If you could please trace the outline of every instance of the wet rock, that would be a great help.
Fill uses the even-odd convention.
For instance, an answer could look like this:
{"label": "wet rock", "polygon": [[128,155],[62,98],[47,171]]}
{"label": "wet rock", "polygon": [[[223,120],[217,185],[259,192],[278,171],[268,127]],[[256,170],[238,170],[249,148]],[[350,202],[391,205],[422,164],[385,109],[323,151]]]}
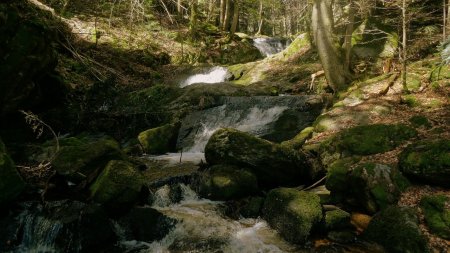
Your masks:
{"label": "wet rock", "polygon": [[261,214],[261,212],[264,202],[265,199],[261,197],[252,197],[248,199],[248,200],[242,207],[240,210],[240,214],[244,217],[249,218],[256,218],[260,216]]}
{"label": "wet rock", "polygon": [[322,219],[322,208],[320,204],[320,198],[316,195],[312,193],[304,192],[288,188],[278,188],[269,192],[264,203],[263,212],[264,217],[273,228],[280,232],[281,236],[288,241],[292,243],[305,243],[310,234],[319,227]]}
{"label": "wet rock", "polygon": [[332,180],[328,180],[327,186],[330,191],[332,196],[336,199],[342,199],[348,204],[356,208],[361,208],[370,213],[374,213],[391,205],[396,203],[400,197],[400,193],[406,189],[409,185],[407,179],[402,176],[400,172],[386,165],[370,163],[359,164],[353,171],[348,171],[344,175],[344,170],[341,171],[335,168],[333,170]]}
{"label": "wet rock", "polygon": [[418,218],[416,213],[413,208],[392,206],[382,211],[374,216],[367,229],[363,235],[365,239],[379,244],[383,246],[387,252],[398,253],[410,252],[411,253],[423,253],[430,252],[428,244],[425,237],[422,234],[418,224]]}
{"label": "wet rock", "polygon": [[148,154],[163,154],[171,151],[175,151],[176,147],[177,135],[179,127],[175,124],[171,124],[147,130],[142,132],[138,135],[138,139],[144,151]]}
{"label": "wet rock", "polygon": [[8,154],[5,146],[0,138],[0,208],[12,201],[20,194],[25,187],[25,183],[15,167],[14,163]]}
{"label": "wet rock", "polygon": [[450,210],[446,206],[447,203],[450,203],[450,197],[443,195],[432,195],[430,196],[424,196],[420,202],[420,206],[425,216],[425,221],[431,232],[445,239],[450,240]]}
{"label": "wet rock", "polygon": [[124,230],[125,236],[127,240],[135,240],[149,242],[163,239],[176,224],[176,220],[167,217],[160,212],[152,208],[148,207],[135,207],[130,210],[131,211],[118,221]]}
{"label": "wet rock", "polygon": [[254,173],[258,180],[260,187],[266,188],[280,186],[293,186],[301,184],[303,182],[309,182],[316,176],[306,156],[303,152],[298,152],[288,148],[260,139],[249,134],[232,129],[220,129],[213,134],[206,147],[205,152],[206,161],[210,164],[227,164],[245,167],[250,169]]}
{"label": "wet rock", "polygon": [[399,165],[400,169],[406,176],[423,181],[424,182],[435,185],[440,185],[446,187],[450,186],[450,140],[444,139],[440,140],[426,140],[417,142],[410,145],[399,155]]}
{"label": "wet rock", "polygon": [[91,197],[95,202],[100,203],[115,210],[125,210],[139,200],[139,198],[143,192],[144,185],[145,185],[143,177],[141,173],[137,171],[133,164],[125,161],[113,160],[108,163],[103,171],[92,185],[90,188],[90,193]]}
{"label": "wet rock", "polygon": [[234,166],[226,165],[214,165],[203,177],[200,184],[200,193],[203,197],[214,200],[226,200],[237,199],[251,195],[257,192],[258,188],[257,178],[250,172]]}

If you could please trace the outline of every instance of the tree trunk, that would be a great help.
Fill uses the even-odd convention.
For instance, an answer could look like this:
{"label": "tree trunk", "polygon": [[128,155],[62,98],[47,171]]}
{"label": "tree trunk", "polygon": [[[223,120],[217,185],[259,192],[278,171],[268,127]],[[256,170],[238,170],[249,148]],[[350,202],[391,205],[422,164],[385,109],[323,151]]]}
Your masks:
{"label": "tree trunk", "polygon": [[190,12],[191,10],[190,17],[190,30],[191,36],[194,40],[197,36],[198,30],[198,0],[190,0]]}
{"label": "tree trunk", "polygon": [[407,9],[406,0],[403,0],[402,7],[402,82],[403,88],[407,93],[408,91],[406,79],[407,77],[407,20],[406,13]]}
{"label": "tree trunk", "polygon": [[233,18],[231,27],[230,32],[230,39],[232,39],[237,29],[239,21],[239,0],[234,0]]}
{"label": "tree trunk", "polygon": [[223,29],[224,24],[226,9],[226,4],[227,0],[220,0],[220,19],[219,26],[222,31]]}
{"label": "tree trunk", "polygon": [[177,12],[179,17],[180,17],[184,16],[182,14],[183,9],[182,11],[182,0],[177,0]]}
{"label": "tree trunk", "polygon": [[260,35],[262,31],[263,21],[263,0],[260,0],[259,11],[259,17],[258,26],[258,30],[256,34],[259,35]]}
{"label": "tree trunk", "polygon": [[225,31],[229,31],[230,24],[231,12],[231,0],[226,0],[226,9],[224,16],[224,20],[222,29]]}
{"label": "tree trunk", "polygon": [[348,23],[346,29],[344,45],[345,53],[345,66],[344,64],[345,69],[350,70],[352,43],[352,36],[354,28],[355,14],[353,3],[353,0],[349,0],[349,4]]}
{"label": "tree trunk", "polygon": [[351,77],[349,70],[345,69],[339,49],[333,37],[333,17],[331,7],[332,0],[314,0],[314,3],[311,17],[312,19],[312,32],[325,75],[329,85],[335,92],[342,88],[350,81]]}
{"label": "tree trunk", "polygon": [[213,16],[215,16],[214,13],[216,4],[216,0],[210,0],[209,2],[208,11],[207,18],[207,22],[210,22]]}

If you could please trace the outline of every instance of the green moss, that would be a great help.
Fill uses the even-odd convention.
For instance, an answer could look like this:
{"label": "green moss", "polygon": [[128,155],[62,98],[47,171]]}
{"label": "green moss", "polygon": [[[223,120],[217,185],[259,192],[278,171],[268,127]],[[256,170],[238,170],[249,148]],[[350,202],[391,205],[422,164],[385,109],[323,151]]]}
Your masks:
{"label": "green moss", "polygon": [[331,191],[331,196],[334,202],[339,202],[343,200],[345,196],[348,189],[347,180],[348,182],[348,176],[350,169],[352,165],[360,160],[357,158],[347,158],[341,159],[336,161],[329,166],[327,174],[326,188]]}
{"label": "green moss", "polygon": [[442,65],[437,68],[434,69],[431,73],[430,77],[430,81],[436,81],[441,80],[450,79],[450,66],[448,65]]}
{"label": "green moss", "polygon": [[408,95],[402,96],[402,99],[403,103],[404,103],[410,107],[417,107],[421,105],[420,100],[419,102],[415,95],[410,94]]}
{"label": "green moss", "polygon": [[407,76],[407,87],[409,91],[418,91],[421,86],[421,81],[420,77],[415,74],[412,73]]}
{"label": "green moss", "polygon": [[311,41],[307,33],[303,33],[305,34],[301,34],[289,45],[290,46],[283,51],[283,56],[286,58],[288,58],[297,54],[303,50],[303,49],[308,48],[311,46]]}
{"label": "green moss", "polygon": [[251,197],[245,205],[241,208],[240,213],[243,217],[250,218],[256,218],[261,215],[261,210],[263,206],[264,202],[264,198],[260,197]]}
{"label": "green moss", "polygon": [[179,126],[175,124],[169,124],[163,126],[147,130],[139,134],[138,137],[139,142],[143,148],[144,152],[151,154],[163,154],[171,151],[175,151],[175,148],[178,134]]}
{"label": "green moss", "polygon": [[390,206],[373,217],[368,227],[364,233],[364,238],[377,243],[383,246],[387,252],[398,253],[410,252],[411,253],[425,253],[430,252],[426,238],[422,234],[418,224],[418,220],[416,212],[412,208],[402,207]]}
{"label": "green moss", "polygon": [[340,209],[335,209],[337,210],[327,211],[325,214],[325,226],[327,230],[327,231],[347,228],[351,226],[350,223],[350,214],[347,212]]}
{"label": "green moss", "polygon": [[113,160],[108,163],[103,171],[99,176],[90,189],[91,198],[96,202],[115,208],[119,208],[123,205],[131,205],[137,200],[144,184],[143,176],[136,170],[132,164],[124,161]]}
{"label": "green moss", "polygon": [[424,116],[420,115],[415,115],[410,118],[409,121],[413,126],[417,128],[421,127],[430,128],[432,127],[432,125],[428,119]]}
{"label": "green moss", "polygon": [[287,141],[282,142],[281,145],[284,146],[294,149],[298,149],[301,148],[306,141],[307,139],[311,138],[314,131],[314,127],[308,127],[304,129],[292,139]]}
{"label": "green moss", "polygon": [[420,206],[425,216],[425,220],[432,233],[433,233],[445,239],[450,240],[450,209],[446,208],[446,204],[450,203],[450,198],[445,195],[432,195],[428,196],[424,196],[420,202]]}
{"label": "green moss", "polygon": [[393,125],[377,124],[372,125],[365,125],[352,128],[343,131],[332,140],[338,151],[345,152],[349,152],[350,154],[361,155],[368,155],[387,152],[395,148],[405,141],[416,136],[417,136],[417,131],[412,128],[402,124]]}
{"label": "green moss", "polygon": [[444,186],[448,186],[450,183],[450,140],[444,139],[440,140],[425,140],[414,143],[405,148],[399,157],[399,166],[402,172],[406,175],[432,184],[436,184]]}
{"label": "green moss", "polygon": [[248,171],[237,168],[238,167],[223,165],[216,165],[211,168],[209,172],[202,180],[200,187],[200,194],[206,198],[214,200],[225,200],[238,199],[256,193],[258,189],[257,180],[255,176]]}
{"label": "green moss", "polygon": [[304,192],[288,188],[280,188],[270,191],[268,194],[264,204],[263,211],[264,217],[272,227],[279,231],[283,238],[292,243],[304,243],[313,231],[317,229],[322,219],[322,208],[320,204],[320,198],[316,195],[312,193]]}

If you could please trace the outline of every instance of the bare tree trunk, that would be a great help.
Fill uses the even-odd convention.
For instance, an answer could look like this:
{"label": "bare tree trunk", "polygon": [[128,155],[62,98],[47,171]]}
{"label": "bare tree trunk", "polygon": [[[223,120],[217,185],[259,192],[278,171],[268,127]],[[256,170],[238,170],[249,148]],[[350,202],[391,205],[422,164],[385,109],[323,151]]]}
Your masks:
{"label": "bare tree trunk", "polygon": [[179,16],[180,17],[184,16],[182,14],[183,9],[182,11],[182,0],[177,0],[177,12]]}
{"label": "bare tree trunk", "polygon": [[349,0],[349,4],[348,23],[346,29],[344,45],[345,53],[345,66],[344,64],[345,69],[350,70],[352,43],[352,37],[354,26],[355,17],[354,12],[353,0]]}
{"label": "bare tree trunk", "polygon": [[326,78],[330,86],[335,92],[344,87],[351,79],[351,75],[347,69],[345,69],[339,49],[337,47],[333,37],[333,17],[331,8],[332,0],[314,0],[314,3],[311,17],[312,19],[312,31],[318,52]]}
{"label": "bare tree trunk", "polygon": [[447,0],[443,0],[443,42],[445,42],[447,35],[446,37],[447,21],[447,8],[446,4]]}
{"label": "bare tree trunk", "polygon": [[222,31],[223,29],[224,23],[226,11],[226,4],[227,0],[220,0],[220,17],[219,26]]}
{"label": "bare tree trunk", "polygon": [[239,4],[240,6],[239,0],[234,0],[233,17],[232,23],[230,31],[230,39],[232,39],[237,29],[239,21]]}
{"label": "bare tree trunk", "polygon": [[407,20],[406,13],[407,9],[406,0],[403,0],[402,5],[402,84],[405,91],[408,92],[407,84],[406,80],[407,76]]}
{"label": "bare tree trunk", "polygon": [[224,16],[224,20],[222,29],[225,31],[229,31],[230,24],[231,12],[231,0],[226,0],[226,10]]}
{"label": "bare tree trunk", "polygon": [[197,36],[198,30],[198,0],[190,0],[190,12],[191,10],[190,17],[190,28],[191,36],[194,40]]}
{"label": "bare tree trunk", "polygon": [[256,34],[259,35],[260,35],[262,31],[263,21],[263,0],[260,0],[259,11],[259,17],[258,26],[258,30]]}

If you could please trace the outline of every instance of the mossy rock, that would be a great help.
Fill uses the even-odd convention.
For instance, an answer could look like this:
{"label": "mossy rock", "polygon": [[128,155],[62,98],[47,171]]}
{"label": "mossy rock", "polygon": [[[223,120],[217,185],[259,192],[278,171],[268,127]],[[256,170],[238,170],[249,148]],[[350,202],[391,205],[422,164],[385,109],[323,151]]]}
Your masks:
{"label": "mossy rock", "polygon": [[331,191],[331,198],[333,202],[340,202],[344,200],[348,189],[348,177],[351,171],[351,166],[358,162],[361,159],[357,158],[344,158],[334,162],[328,167],[327,171],[326,188]]}
{"label": "mossy rock", "polygon": [[323,216],[322,212],[322,208],[320,204],[320,198],[315,194],[288,188],[278,188],[269,192],[265,201],[263,209],[263,214],[270,226],[278,231],[285,240],[292,243],[301,244],[305,243],[310,235],[319,228]]}
{"label": "mossy rock", "polygon": [[261,215],[261,211],[263,207],[264,201],[265,199],[262,197],[250,197],[249,199],[241,209],[239,210],[241,215],[246,218],[256,218],[260,216]]}
{"label": "mossy rock", "polygon": [[296,39],[281,53],[283,57],[287,59],[297,54],[303,50],[301,49],[310,48],[311,46],[311,40],[308,34],[309,33],[303,33],[296,37]]}
{"label": "mossy rock", "polygon": [[363,235],[365,239],[379,244],[384,247],[387,252],[398,253],[426,253],[430,252],[428,244],[419,227],[417,214],[413,208],[404,207],[390,206],[374,216]]}
{"label": "mossy rock", "polygon": [[[65,138],[60,140],[60,149],[52,161],[52,167],[56,170],[58,174],[64,176],[73,183],[79,183],[87,180],[87,183],[93,181],[109,161],[115,159],[125,159],[126,157],[122,152],[117,142],[112,138],[105,136],[93,136],[79,135],[81,136]],[[52,156],[54,142],[49,142],[43,145],[43,153],[40,155],[41,159]]]}
{"label": "mossy rock", "polygon": [[308,127],[304,129],[292,139],[287,141],[282,142],[281,145],[293,149],[297,149],[301,148],[306,141],[307,140],[312,137],[313,131],[314,133],[314,128],[312,127]]}
{"label": "mossy rock", "polygon": [[335,209],[337,210],[327,211],[325,214],[325,227],[327,231],[337,230],[342,229],[350,228],[351,227],[350,220],[351,216],[350,213],[340,209]]}
{"label": "mossy rock", "polygon": [[450,140],[446,139],[442,139],[440,140],[425,140],[416,142],[406,147],[400,155],[399,158],[399,166],[401,171],[407,176],[434,185],[440,185],[446,187],[450,187]]}
{"label": "mossy rock", "polygon": [[424,214],[425,218],[425,222],[432,232],[440,237],[445,239],[450,240],[450,210],[446,207],[450,202],[450,197],[443,195],[430,195],[422,197],[420,202],[420,206]]}
{"label": "mossy rock", "polygon": [[0,139],[0,207],[4,206],[15,199],[22,192],[25,187],[25,184],[22,178],[19,174],[16,168],[14,163],[10,157],[7,153],[5,146]]}
{"label": "mossy rock", "polygon": [[436,68],[431,72],[430,79],[431,82],[435,81],[442,80],[450,79],[450,67],[447,63],[446,65],[443,65]]}
{"label": "mossy rock", "polygon": [[401,193],[403,191],[409,186],[408,180],[397,170],[382,164],[366,163],[358,166],[350,173],[348,180],[348,185],[354,199],[356,205],[364,207],[369,213],[374,213],[379,210],[385,209],[390,205],[397,203]]}
{"label": "mossy rock", "polygon": [[414,127],[419,128],[426,128],[428,129],[432,127],[432,125],[428,119],[425,116],[421,115],[416,115],[409,118],[409,121]]}
{"label": "mossy rock", "polygon": [[256,193],[258,189],[257,180],[255,176],[250,172],[234,166],[224,165],[216,165],[211,167],[208,173],[203,178],[200,184],[200,193],[203,197],[214,200],[226,200],[239,199]]}
{"label": "mossy rock", "polygon": [[90,186],[90,193],[91,197],[95,202],[103,204],[114,209],[121,209],[133,205],[138,200],[144,186],[144,179],[141,173],[129,162],[117,160],[111,160],[106,166],[102,173],[98,177],[96,181]]}
{"label": "mossy rock", "polygon": [[346,153],[354,155],[369,155],[387,152],[394,149],[405,141],[417,136],[417,131],[411,127],[401,124],[390,125],[382,124],[369,125],[357,126],[343,131],[338,134],[322,145],[323,150],[341,153]]}
{"label": "mossy rock", "polygon": [[270,142],[240,131],[232,129],[220,129],[213,134],[206,145],[205,152],[206,161],[211,165],[220,164],[228,164],[248,168],[254,173],[258,180],[259,186],[263,188],[271,188],[279,186],[295,186],[305,182],[310,182],[316,175],[305,153],[296,151]]}
{"label": "mossy rock", "polygon": [[163,154],[171,151],[175,151],[179,127],[179,124],[170,124],[147,130],[142,132],[138,135],[138,139],[144,151],[148,154]]}

